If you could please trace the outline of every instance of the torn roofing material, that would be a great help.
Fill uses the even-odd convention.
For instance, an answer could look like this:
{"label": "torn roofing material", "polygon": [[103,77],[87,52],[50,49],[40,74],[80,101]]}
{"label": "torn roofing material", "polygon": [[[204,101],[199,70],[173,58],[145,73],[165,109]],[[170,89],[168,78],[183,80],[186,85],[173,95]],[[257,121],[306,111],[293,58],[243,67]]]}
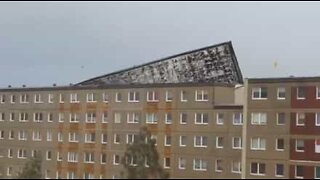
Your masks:
{"label": "torn roofing material", "polygon": [[243,83],[243,79],[232,45],[231,41],[199,49],[186,52],[168,57],[135,67],[130,68],[112,73],[90,79],[77,84],[74,86],[96,86],[133,84],[150,84],[173,83],[221,83],[234,84]]}

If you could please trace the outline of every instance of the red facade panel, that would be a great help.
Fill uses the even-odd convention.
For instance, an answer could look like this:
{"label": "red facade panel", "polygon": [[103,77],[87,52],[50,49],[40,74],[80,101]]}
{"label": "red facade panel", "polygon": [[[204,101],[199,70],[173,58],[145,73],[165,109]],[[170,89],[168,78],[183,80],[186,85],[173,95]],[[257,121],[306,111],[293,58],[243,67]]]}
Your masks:
{"label": "red facade panel", "polygon": [[[314,167],[312,166],[303,166],[303,176],[304,174],[303,178],[306,179],[314,179]],[[295,167],[297,166],[293,165],[290,165],[289,174],[289,178],[291,179],[295,179]]]}
{"label": "red facade panel", "polygon": [[304,152],[296,152],[296,141],[295,139],[291,139],[290,142],[290,159],[293,160],[297,160],[314,161],[320,161],[320,153],[316,153],[315,150],[315,140],[311,139],[305,140],[304,143]]}
{"label": "red facade panel", "polygon": [[291,116],[290,129],[290,134],[293,135],[319,135],[320,131],[320,126],[315,126],[315,113],[305,113],[305,126],[297,126],[296,123],[296,113],[291,113],[290,116]]}
{"label": "red facade panel", "polygon": [[297,88],[299,87],[292,87],[291,90],[291,107],[294,108],[320,108],[320,98],[319,101],[316,97],[316,86],[305,86],[306,92],[306,98],[302,100],[303,99],[297,99]]}

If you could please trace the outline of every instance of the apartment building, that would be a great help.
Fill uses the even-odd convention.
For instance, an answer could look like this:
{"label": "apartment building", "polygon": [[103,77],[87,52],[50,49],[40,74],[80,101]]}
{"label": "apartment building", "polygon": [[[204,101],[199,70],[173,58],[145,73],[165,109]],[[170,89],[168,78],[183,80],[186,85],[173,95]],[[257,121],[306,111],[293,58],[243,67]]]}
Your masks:
{"label": "apartment building", "polygon": [[245,147],[243,152],[242,161],[244,168],[242,177],[249,178],[290,178],[301,179],[305,178],[312,179],[316,179],[320,178],[320,165],[319,160],[320,154],[320,133],[319,128],[320,118],[320,77],[290,77],[288,78],[269,78],[249,79],[245,81],[246,91],[246,100],[244,110],[245,119],[243,133]]}
{"label": "apartment building", "polygon": [[71,86],[63,86],[32,88],[0,88],[0,165],[2,176],[6,178],[14,178],[30,157],[41,155],[43,160],[42,165],[43,178],[65,178],[69,179],[78,178],[120,178],[120,172],[123,168],[120,163],[121,157],[126,149],[127,144],[132,143],[141,126],[147,126],[156,140],[161,164],[165,170],[169,172],[172,178],[240,178],[242,169],[241,165],[243,113],[243,97],[242,76],[231,43],[227,42],[172,56],[136,67],[90,79]]}

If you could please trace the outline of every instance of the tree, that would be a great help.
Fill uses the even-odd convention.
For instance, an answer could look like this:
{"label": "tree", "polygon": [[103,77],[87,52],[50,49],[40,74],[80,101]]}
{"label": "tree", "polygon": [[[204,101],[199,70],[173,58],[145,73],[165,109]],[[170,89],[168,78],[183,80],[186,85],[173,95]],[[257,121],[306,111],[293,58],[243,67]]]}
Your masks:
{"label": "tree", "polygon": [[151,138],[151,134],[146,127],[142,127],[134,142],[127,146],[127,150],[122,158],[121,162],[125,169],[125,172],[121,172],[122,176],[126,175],[126,178],[131,179],[146,179],[150,178],[155,179],[169,179],[169,174],[165,172],[159,164],[159,156],[157,150],[155,146],[156,141]]}
{"label": "tree", "polygon": [[40,156],[36,156],[38,157],[32,158],[27,162],[26,163],[22,171],[22,172],[19,173],[17,179],[40,179],[42,178],[41,169],[42,158]]}

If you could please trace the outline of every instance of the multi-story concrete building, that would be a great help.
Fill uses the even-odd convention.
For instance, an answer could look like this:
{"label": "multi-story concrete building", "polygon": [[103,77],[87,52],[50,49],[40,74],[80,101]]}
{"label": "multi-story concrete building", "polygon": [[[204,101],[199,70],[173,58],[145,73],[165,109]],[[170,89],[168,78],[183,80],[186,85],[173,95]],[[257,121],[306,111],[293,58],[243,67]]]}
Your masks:
{"label": "multi-story concrete building", "polygon": [[320,125],[320,78],[274,78],[246,79],[244,83],[231,43],[228,42],[176,55],[136,67],[86,80],[75,85],[34,88],[0,88],[0,171],[5,178],[14,178],[29,158],[41,154],[43,158],[42,171],[44,178],[119,178],[122,167],[120,160],[128,144],[132,143],[141,126],[147,126],[156,140],[161,164],[172,178],[320,178],[320,138],[318,129]]}

